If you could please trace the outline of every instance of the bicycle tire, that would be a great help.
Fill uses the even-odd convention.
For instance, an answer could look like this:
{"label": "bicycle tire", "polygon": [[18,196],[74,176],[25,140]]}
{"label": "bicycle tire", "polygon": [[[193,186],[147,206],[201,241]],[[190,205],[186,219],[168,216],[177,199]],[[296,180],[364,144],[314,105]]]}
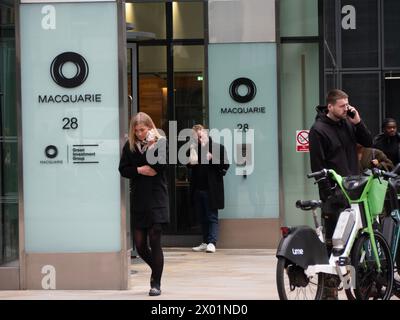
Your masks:
{"label": "bicycle tire", "polygon": [[[324,281],[324,274],[319,272],[316,284],[311,277],[308,279],[304,273],[304,269],[292,263],[287,259],[282,257],[278,257],[278,260],[276,274],[276,279],[278,294],[281,300],[322,300]],[[304,279],[307,279],[307,286],[295,286],[293,291],[290,288],[288,270],[291,267],[295,267],[296,269]],[[303,275],[301,275],[301,270],[303,271]]]}
{"label": "bicycle tire", "polygon": [[356,281],[354,291],[357,300],[369,300],[369,298],[386,300],[390,299],[393,287],[393,276],[394,272],[393,267],[393,262],[389,246],[383,236],[379,232],[374,232],[375,239],[377,243],[378,251],[380,247],[380,255],[381,267],[383,270],[383,275],[377,273],[375,269],[376,265],[370,244],[370,236],[366,233],[360,236],[356,241],[353,248],[351,261],[355,269],[355,275]]}

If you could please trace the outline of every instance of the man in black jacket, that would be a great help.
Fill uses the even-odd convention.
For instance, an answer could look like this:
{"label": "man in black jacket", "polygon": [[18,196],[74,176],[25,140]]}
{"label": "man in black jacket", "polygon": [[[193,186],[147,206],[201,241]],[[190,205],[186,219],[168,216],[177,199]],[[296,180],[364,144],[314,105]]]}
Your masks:
{"label": "man in black jacket", "polygon": [[386,156],[392,161],[395,166],[400,162],[400,134],[397,130],[397,123],[395,119],[391,118],[387,118],[383,120],[382,129],[382,133],[378,135],[374,138],[374,147],[383,151]]}
{"label": "man in black jacket", "polygon": [[[335,89],[327,93],[327,106],[318,106],[316,120],[311,128],[309,136],[310,142],[310,153],[311,167],[312,173],[324,169],[334,169],[340,176],[359,175],[358,160],[356,149],[357,143],[369,148],[372,144],[372,137],[369,131],[361,119],[357,110],[353,107],[349,105],[347,94],[341,90]],[[330,254],[332,247],[332,236],[340,213],[348,204],[344,197],[340,197],[341,193],[332,194],[332,186],[329,180],[326,179],[319,182],[319,188],[320,198],[323,202],[322,215],[322,220],[325,231],[325,236],[328,252]],[[333,294],[337,297],[337,291]]]}
{"label": "man in black jacket", "polygon": [[199,246],[193,247],[193,251],[205,251],[213,254],[216,250],[216,245],[218,237],[218,210],[224,208],[224,187],[223,178],[229,167],[227,155],[225,148],[222,144],[215,143],[208,135],[207,130],[201,125],[195,125],[193,128],[194,137],[196,141],[190,148],[190,157],[188,167],[191,169],[190,182],[192,198],[195,207],[201,217],[202,225],[203,242]]}

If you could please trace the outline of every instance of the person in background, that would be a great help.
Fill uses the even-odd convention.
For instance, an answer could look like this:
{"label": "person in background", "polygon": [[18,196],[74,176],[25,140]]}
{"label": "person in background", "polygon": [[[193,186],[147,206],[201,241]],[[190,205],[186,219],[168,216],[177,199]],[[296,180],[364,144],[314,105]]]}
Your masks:
{"label": "person in background", "polygon": [[391,171],[394,167],[392,162],[381,150],[373,148],[366,148],[359,144],[356,146],[359,163],[360,173],[361,173],[368,169],[376,168],[387,171]]}
{"label": "person in background", "polygon": [[[134,230],[134,240],[137,251],[139,255],[150,267],[152,272],[151,275],[149,296],[157,296],[161,294],[161,279],[164,263],[164,258],[161,243],[162,225],[169,223],[169,199],[168,195],[166,171],[167,166],[166,155],[166,138],[160,135],[155,126],[151,118],[146,113],[140,112],[130,120],[129,135],[129,139],[125,144],[123,148],[119,166],[119,172],[124,177],[130,179],[130,207]],[[149,161],[149,154],[157,156],[157,162]],[[148,245],[149,238],[150,249]]]}
{"label": "person in background", "polygon": [[218,210],[224,208],[224,186],[223,179],[229,167],[225,147],[221,144],[213,142],[204,126],[198,124],[193,127],[193,137],[195,142],[190,146],[190,155],[188,167],[191,171],[190,180],[192,198],[195,207],[201,218],[203,242],[199,246],[191,248],[194,251],[205,251],[213,254],[216,250],[216,245],[218,238]]}
{"label": "person in background", "polygon": [[400,161],[400,134],[397,130],[397,123],[395,119],[391,118],[385,118],[382,124],[382,133],[378,134],[374,139],[373,144],[374,148],[380,149],[392,162],[395,167]]}

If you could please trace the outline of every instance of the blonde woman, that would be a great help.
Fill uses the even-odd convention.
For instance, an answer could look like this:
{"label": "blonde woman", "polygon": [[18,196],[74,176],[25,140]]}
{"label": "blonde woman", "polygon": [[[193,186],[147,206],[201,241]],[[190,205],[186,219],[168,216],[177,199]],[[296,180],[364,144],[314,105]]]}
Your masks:
{"label": "blonde woman", "polygon": [[[150,282],[150,287],[149,296],[156,296],[161,294],[161,279],[164,262],[164,258],[161,243],[162,225],[169,222],[169,201],[167,185],[166,168],[166,138],[160,135],[155,126],[150,116],[143,112],[139,112],[130,120],[129,139],[123,148],[119,166],[120,174],[124,177],[130,179],[130,190],[131,216],[133,221],[134,231],[134,240],[137,251],[139,255],[150,267],[152,271]],[[154,162],[154,152],[158,161]],[[150,249],[146,240],[149,239]]]}

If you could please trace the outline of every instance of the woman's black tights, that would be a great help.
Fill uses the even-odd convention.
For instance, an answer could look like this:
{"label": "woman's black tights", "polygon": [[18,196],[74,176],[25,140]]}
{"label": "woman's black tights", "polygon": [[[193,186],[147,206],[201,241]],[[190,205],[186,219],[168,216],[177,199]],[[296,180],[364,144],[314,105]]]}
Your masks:
{"label": "woman's black tights", "polygon": [[[162,272],[163,271],[164,259],[163,252],[161,246],[161,237],[162,229],[160,224],[154,224],[151,228],[147,229],[135,229],[134,234],[134,239],[136,248],[139,255],[150,267],[152,271],[150,283],[150,286],[160,289]],[[148,246],[147,242],[147,238],[149,238],[150,248]]]}

